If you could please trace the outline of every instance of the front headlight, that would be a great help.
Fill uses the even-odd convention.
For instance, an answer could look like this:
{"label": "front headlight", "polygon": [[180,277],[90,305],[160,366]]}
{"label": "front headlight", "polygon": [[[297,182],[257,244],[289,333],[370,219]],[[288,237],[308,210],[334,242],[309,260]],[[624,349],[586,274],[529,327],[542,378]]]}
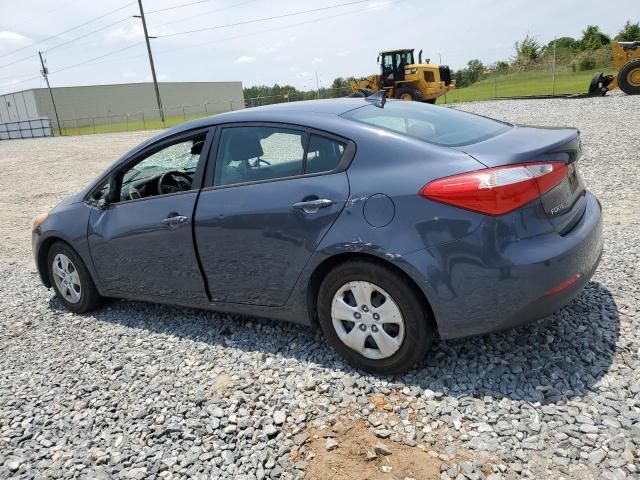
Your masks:
{"label": "front headlight", "polygon": [[44,214],[40,214],[35,217],[34,218],[32,222],[32,230],[34,230],[38,228],[48,217],[48,213],[42,213]]}

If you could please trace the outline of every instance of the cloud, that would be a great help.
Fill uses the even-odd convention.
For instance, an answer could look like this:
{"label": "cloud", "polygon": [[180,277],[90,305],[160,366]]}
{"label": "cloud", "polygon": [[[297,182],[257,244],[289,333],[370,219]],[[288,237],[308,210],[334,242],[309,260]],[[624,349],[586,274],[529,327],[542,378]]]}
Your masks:
{"label": "cloud", "polygon": [[316,57],[314,57],[311,62],[312,65],[316,65],[319,64],[323,62],[322,58]]}
{"label": "cloud", "polygon": [[9,31],[0,31],[0,40],[5,40],[13,42],[18,42],[22,43],[28,41],[29,39],[23,35],[19,34],[20,33]]}
{"label": "cloud", "polygon": [[120,39],[130,40],[134,39],[143,38],[143,30],[141,24],[135,24],[128,27],[119,27],[116,29],[109,32],[107,36],[111,38]]}
{"label": "cloud", "polygon": [[368,4],[367,8],[371,10],[381,10],[386,8],[389,6],[389,2],[384,0],[379,0],[381,1],[375,1]]}
{"label": "cloud", "polygon": [[342,51],[337,53],[337,56],[340,57],[345,57],[349,55],[350,55],[351,52],[348,50],[344,51]]}
{"label": "cloud", "polygon": [[239,64],[253,63],[257,61],[258,60],[254,57],[250,56],[244,56],[244,55],[239,57],[233,62]]}

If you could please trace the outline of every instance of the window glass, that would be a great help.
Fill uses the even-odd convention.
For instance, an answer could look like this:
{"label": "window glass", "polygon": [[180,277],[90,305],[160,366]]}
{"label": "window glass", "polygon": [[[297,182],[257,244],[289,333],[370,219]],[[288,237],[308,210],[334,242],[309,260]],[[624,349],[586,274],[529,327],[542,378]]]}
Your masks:
{"label": "window glass", "polygon": [[344,144],[330,139],[312,134],[309,140],[305,173],[314,173],[330,171],[336,168],[344,152],[345,148]]}
{"label": "window glass", "polygon": [[498,135],[511,128],[511,125],[484,117],[449,108],[426,105],[417,102],[395,101],[388,101],[383,108],[370,105],[346,112],[342,116],[349,119],[385,128],[412,137],[435,144],[452,147],[476,143]]}
{"label": "window glass", "polygon": [[201,135],[188,140],[184,140],[166,147],[146,157],[124,172],[122,178],[122,185],[120,193],[120,201],[131,200],[164,194],[176,193],[182,191],[192,190],[192,181],[195,174],[206,135]]}
{"label": "window glass", "polygon": [[215,185],[225,185],[289,177],[301,174],[304,155],[305,132],[276,127],[234,127],[225,128],[222,132],[216,164]]}

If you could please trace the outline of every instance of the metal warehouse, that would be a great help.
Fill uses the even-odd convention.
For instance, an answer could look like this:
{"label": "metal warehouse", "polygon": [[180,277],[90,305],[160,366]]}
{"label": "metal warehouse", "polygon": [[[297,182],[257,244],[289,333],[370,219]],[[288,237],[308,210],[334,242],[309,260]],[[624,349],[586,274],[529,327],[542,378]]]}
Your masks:
{"label": "metal warehouse", "polygon": [[[64,87],[51,88],[58,114],[62,127],[121,122],[134,120],[159,119],[159,114],[153,84],[149,82],[122,84]],[[244,108],[242,82],[166,82],[158,83],[164,111],[166,118],[195,116],[225,112]],[[51,98],[47,88],[36,88],[18,92],[0,95],[0,124],[49,117],[53,126],[57,126]]]}

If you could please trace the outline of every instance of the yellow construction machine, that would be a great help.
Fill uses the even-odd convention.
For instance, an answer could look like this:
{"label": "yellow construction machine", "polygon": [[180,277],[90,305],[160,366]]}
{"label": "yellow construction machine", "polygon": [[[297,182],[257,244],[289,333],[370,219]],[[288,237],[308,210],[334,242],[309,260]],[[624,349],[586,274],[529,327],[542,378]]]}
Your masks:
{"label": "yellow construction machine", "polygon": [[401,49],[381,52],[377,58],[380,65],[380,75],[375,74],[361,79],[352,79],[350,83],[352,91],[351,96],[364,97],[371,95],[381,90],[385,91],[388,98],[435,103],[437,98],[455,87],[455,80],[452,80],[449,67],[444,65],[431,64],[429,58],[422,64],[422,50],[420,50],[418,62],[414,62],[414,49]]}
{"label": "yellow construction machine", "polygon": [[596,96],[605,95],[607,91],[619,88],[625,93],[629,95],[635,95],[640,94],[640,41],[626,41],[624,42],[612,42],[612,47],[614,63],[618,71],[616,75],[605,75],[601,72],[597,72],[593,77],[589,89],[589,95]]}

